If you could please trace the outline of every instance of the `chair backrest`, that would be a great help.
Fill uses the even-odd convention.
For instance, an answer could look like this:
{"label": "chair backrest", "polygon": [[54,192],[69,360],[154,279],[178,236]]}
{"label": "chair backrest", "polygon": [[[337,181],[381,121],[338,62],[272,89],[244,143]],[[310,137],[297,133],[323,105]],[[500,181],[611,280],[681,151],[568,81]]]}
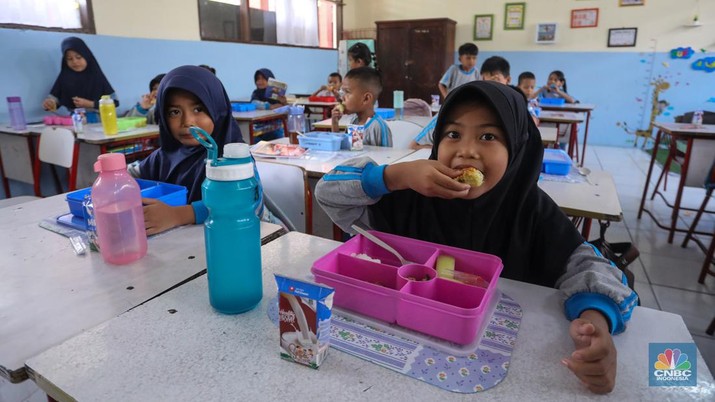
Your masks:
{"label": "chair backrest", "polygon": [[284,216],[297,231],[312,235],[312,200],[306,172],[304,168],[298,166],[264,161],[256,161],[256,166],[259,173],[264,192],[281,211]]}
{"label": "chair backrest", "polygon": [[706,181],[713,163],[713,155],[715,155],[715,141],[707,139],[695,139],[693,142],[685,185],[689,187],[696,187],[701,188]]}
{"label": "chair backrest", "polygon": [[72,167],[75,147],[75,138],[73,132],[67,128],[45,127],[41,133],[39,143],[39,152],[38,157],[40,161],[68,168]]}
{"label": "chair backrest", "polygon": [[408,116],[422,116],[431,117],[432,113],[430,105],[425,101],[421,99],[417,98],[410,98],[405,100],[403,106],[403,115]]}
{"label": "chair backrest", "polygon": [[386,123],[390,129],[392,136],[393,148],[405,149],[409,148],[410,142],[421,132],[422,128],[417,124],[412,122],[400,120],[388,120]]}

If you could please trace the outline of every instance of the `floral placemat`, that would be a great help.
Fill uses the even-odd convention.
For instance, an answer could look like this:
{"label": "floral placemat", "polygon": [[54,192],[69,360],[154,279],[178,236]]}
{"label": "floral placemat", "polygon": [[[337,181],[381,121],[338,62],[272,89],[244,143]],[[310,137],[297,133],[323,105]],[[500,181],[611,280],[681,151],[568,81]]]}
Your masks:
{"label": "floral placemat", "polygon": [[[501,296],[476,348],[465,356],[454,356],[435,348],[387,331],[373,327],[363,322],[343,316],[337,311],[331,319],[331,335],[330,346],[342,351],[449,391],[460,393],[476,393],[492,388],[504,379],[508,371],[511,354],[516,340],[522,316],[522,310],[519,304],[501,292]],[[270,303],[268,314],[273,323],[277,323],[277,299]]]}

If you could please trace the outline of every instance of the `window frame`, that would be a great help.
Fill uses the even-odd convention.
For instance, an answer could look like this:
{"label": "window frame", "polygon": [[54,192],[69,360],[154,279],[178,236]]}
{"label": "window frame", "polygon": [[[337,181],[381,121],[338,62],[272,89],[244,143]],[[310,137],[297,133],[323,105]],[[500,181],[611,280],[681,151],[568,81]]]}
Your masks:
{"label": "window frame", "polygon": [[[258,45],[282,47],[290,47],[311,49],[338,50],[338,43],[341,39],[343,20],[343,7],[345,3],[341,0],[322,0],[334,3],[336,7],[336,15],[335,20],[337,36],[335,47],[331,48],[326,48],[318,46],[311,46],[290,44],[278,43],[269,43],[242,39],[236,40],[217,38],[206,38],[203,36],[202,23],[202,13],[200,4],[201,0],[197,0],[197,4],[199,23],[199,35],[201,41],[208,41],[232,43],[253,44]],[[239,9],[238,21],[240,22],[239,33],[240,38],[250,38],[250,13],[249,0],[242,0]],[[314,13],[319,14],[317,6]]]}
{"label": "window frame", "polygon": [[51,27],[47,27],[35,25],[8,23],[0,23],[0,28],[31,30],[43,31],[58,32],[85,33],[86,34],[96,34],[96,30],[94,21],[93,10],[91,0],[76,0],[79,4],[80,20],[82,28],[71,28]]}

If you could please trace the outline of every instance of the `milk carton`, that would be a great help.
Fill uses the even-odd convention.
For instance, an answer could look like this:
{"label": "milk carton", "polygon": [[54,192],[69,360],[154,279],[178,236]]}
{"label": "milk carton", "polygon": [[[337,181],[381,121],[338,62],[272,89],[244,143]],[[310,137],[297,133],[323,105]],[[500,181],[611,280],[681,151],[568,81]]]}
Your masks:
{"label": "milk carton", "polygon": [[334,290],[330,287],[275,274],[279,295],[279,309],[278,313],[280,336],[280,356],[284,359],[296,362],[317,369],[326,357],[329,346],[330,336],[330,322]]}
{"label": "milk carton", "polygon": [[351,150],[363,150],[365,129],[365,126],[361,125],[348,125],[347,130],[348,134],[351,139]]}

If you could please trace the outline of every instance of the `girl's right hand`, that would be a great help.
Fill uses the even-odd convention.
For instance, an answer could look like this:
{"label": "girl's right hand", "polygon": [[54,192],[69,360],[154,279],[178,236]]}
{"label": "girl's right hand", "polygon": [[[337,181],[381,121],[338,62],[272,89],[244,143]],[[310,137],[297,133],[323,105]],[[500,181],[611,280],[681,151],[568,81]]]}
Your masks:
{"label": "girl's right hand", "polygon": [[468,195],[470,188],[468,184],[458,182],[454,179],[461,174],[461,171],[450,168],[434,160],[418,160],[414,161],[394,164],[387,166],[384,172],[384,178],[387,188],[392,191],[400,190],[409,188],[427,197],[437,197],[446,199],[463,198]]}
{"label": "girl's right hand", "polygon": [[43,101],[42,106],[44,110],[53,112],[57,109],[57,105],[55,101],[51,98],[48,97]]}

